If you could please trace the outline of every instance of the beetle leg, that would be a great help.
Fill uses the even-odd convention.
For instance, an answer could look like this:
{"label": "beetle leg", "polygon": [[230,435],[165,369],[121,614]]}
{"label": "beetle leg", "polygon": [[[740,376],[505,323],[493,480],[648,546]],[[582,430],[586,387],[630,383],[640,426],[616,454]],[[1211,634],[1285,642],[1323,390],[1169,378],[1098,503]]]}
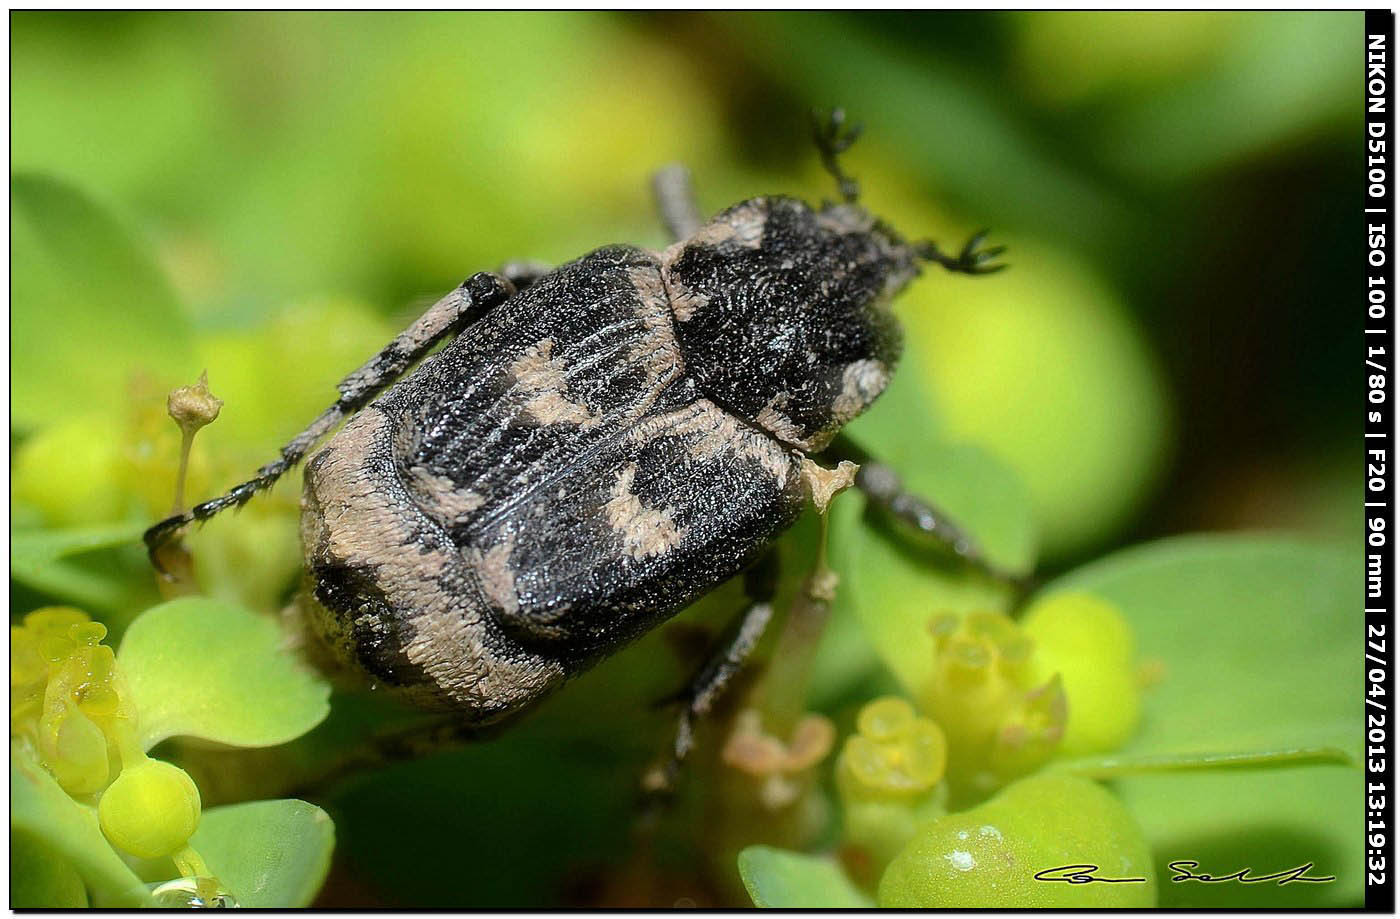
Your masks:
{"label": "beetle leg", "polygon": [[253,478],[218,497],[157,523],[143,534],[153,565],[162,570],[156,553],[183,527],[194,521],[204,521],[226,508],[246,503],[254,494],[272,486],[283,473],[302,460],[312,447],[347,417],[364,406],[439,343],[467,327],[515,293],[509,280],[487,272],[477,273],[429,308],[424,314],[369,361],[341,381],[338,400],[281,449],[279,458],[261,467]]}
{"label": "beetle leg", "polygon": [[988,560],[974,539],[959,526],[949,515],[918,495],[905,490],[901,478],[893,468],[872,457],[868,452],[845,435],[840,433],[824,455],[860,463],[854,484],[868,499],[904,525],[942,545],[963,561],[994,578],[1018,588],[1025,586],[1026,576],[1005,571]]}
{"label": "beetle leg", "polygon": [[703,223],[695,197],[690,172],[684,165],[673,164],[662,168],[655,173],[652,180],[653,193],[658,211],[672,241],[687,239],[697,233]]}
{"label": "beetle leg", "polygon": [[836,181],[843,201],[849,204],[857,202],[859,196],[859,183],[841,168],[839,157],[850,148],[861,135],[862,127],[859,123],[848,126],[844,109],[837,107],[829,110],[813,109],[811,113],[811,122],[813,138],[825,169]]}
{"label": "beetle leg", "polygon": [[777,553],[771,550],[745,573],[745,592],[750,602],[733,623],[718,648],[679,697],[683,704],[672,744],[664,762],[644,776],[643,787],[648,794],[665,794],[674,790],[681,765],[694,748],[696,722],[711,713],[724,692],[741,672],[763,635],[773,615],[772,600],[776,592],[778,569]]}
{"label": "beetle leg", "polygon": [[920,258],[937,263],[950,272],[972,275],[981,275],[995,273],[1007,267],[1006,263],[992,264],[992,261],[1005,252],[1008,247],[1001,245],[983,248],[982,244],[990,231],[984,229],[970,237],[957,256],[950,256],[943,253],[933,241],[926,240],[915,243],[915,249]]}

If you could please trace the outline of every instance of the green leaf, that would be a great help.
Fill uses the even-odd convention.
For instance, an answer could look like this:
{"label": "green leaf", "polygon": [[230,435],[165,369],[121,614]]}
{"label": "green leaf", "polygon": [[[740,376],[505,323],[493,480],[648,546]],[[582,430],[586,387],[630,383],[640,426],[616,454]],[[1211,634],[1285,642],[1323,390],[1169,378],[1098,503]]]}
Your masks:
{"label": "green leaf", "polygon": [[[1233,753],[1264,758],[1329,747],[1359,761],[1362,619],[1356,597],[1357,569],[1352,555],[1283,537],[1203,536],[1167,540],[1122,552],[1072,573],[1046,588],[1046,593],[1071,589],[1095,593],[1118,605],[1134,629],[1141,658],[1162,664],[1163,678],[1145,692],[1143,728],[1115,758],[1180,764]],[[1161,865],[1178,857],[1199,860],[1204,871],[1225,875],[1248,865],[1261,874],[1311,862],[1336,883],[1299,885],[1205,885],[1172,882],[1163,874],[1163,905],[1335,906],[1360,903],[1361,891],[1362,775],[1354,766],[1331,765],[1290,768],[1280,765],[1266,773],[1236,768],[1121,778],[1120,793],[1146,831]]]}
{"label": "green leaf", "polygon": [[1065,557],[1099,543],[1132,516],[1160,469],[1169,421],[1169,409],[1161,373],[1144,337],[1117,291],[1091,263],[1041,241],[1000,235],[999,241],[1010,245],[1015,266],[993,278],[930,278],[912,286],[902,305],[908,339],[928,355],[915,370],[936,404],[947,439],[976,443],[1014,470],[1025,485],[1042,539],[1042,555]]}
{"label": "green leaf", "polygon": [[88,900],[82,877],[67,858],[36,835],[26,830],[11,831],[10,842],[10,908],[15,909],[56,908],[84,908],[88,906]]}
{"label": "green leaf", "polygon": [[15,575],[38,571],[63,558],[100,549],[138,543],[144,526],[136,523],[124,523],[59,530],[47,529],[22,530],[11,533],[11,561]]}
{"label": "green leaf", "polygon": [[755,906],[762,908],[812,909],[827,908],[871,909],[876,904],[849,880],[834,860],[760,845],[746,848],[738,855],[738,868],[744,884]]}
{"label": "green leaf", "polygon": [[142,743],[147,749],[170,736],[191,736],[235,746],[253,747],[278,745],[304,734],[322,720],[328,711],[329,685],[308,671],[284,646],[284,636],[276,621],[224,602],[200,598],[180,598],[152,608],[136,619],[125,633],[117,659],[127,678],[140,719]]}
{"label": "green leaf", "polygon": [[[1100,115],[1096,122],[1103,138],[1093,145],[1102,157],[1143,183],[1199,182],[1202,175],[1316,133],[1320,127],[1361,131],[1361,110],[1352,63],[1362,52],[1364,22],[1360,11],[1297,11],[1243,14],[1233,26],[1216,30],[1225,39],[1215,66],[1197,77],[1166,81],[1158,91],[1127,96],[1130,101]],[[1075,37],[1076,46],[1098,42],[1096,37],[1081,30]],[[1151,22],[1151,17],[1138,17],[1138,26]],[[1098,25],[1117,26],[1111,19]]]}
{"label": "green leaf", "polygon": [[288,799],[253,802],[213,808],[205,812],[190,843],[243,908],[294,908],[308,906],[319,890],[329,868],[336,833],[330,817],[317,806],[298,800]]}
{"label": "green leaf", "polygon": [[160,599],[148,566],[145,570],[135,569],[134,564],[146,565],[143,552],[138,563],[112,552],[96,552],[85,556],[62,559],[40,569],[22,572],[16,567],[11,570],[14,581],[61,600],[72,603],[90,612],[104,614],[99,617],[112,627]]}
{"label": "green leaf", "polygon": [[1227,57],[1230,41],[1262,17],[1243,11],[1183,11],[1161,12],[1083,10],[1079,11],[1025,11],[1006,17],[1016,39],[1019,71],[1029,92],[1053,105],[1068,107],[1111,94],[1135,102],[1156,88],[1189,80]]}
{"label": "green leaf", "polygon": [[1260,769],[1288,768],[1303,765],[1355,765],[1355,760],[1342,750],[1332,747],[1315,747],[1228,753],[1110,755],[1078,758],[1054,763],[1051,768],[1099,780],[1103,780],[1127,776],[1199,770]]}
{"label": "green leaf", "polygon": [[[831,566],[841,577],[833,616],[855,616],[883,660],[910,692],[919,693],[931,673],[934,647],[928,623],[940,612],[1006,608],[1008,589],[892,524],[882,513],[866,513],[863,497],[845,494],[832,505],[830,545]],[[1034,539],[1029,500],[1015,476],[1002,464],[976,447],[938,442],[906,422],[906,436],[873,441],[888,446],[888,462],[902,473],[906,487],[940,506],[981,545],[990,561],[1009,572],[1029,571],[1034,559]],[[892,422],[873,414],[859,430],[868,433]],[[890,395],[909,391],[897,379]],[[910,417],[899,410],[886,418]]]}
{"label": "green leaf", "polygon": [[119,222],[77,189],[59,179],[35,173],[17,173],[11,177],[12,335],[25,345],[12,353],[12,426],[38,427],[76,411],[121,410],[131,372],[144,371],[179,378],[192,372],[188,326],[170,286],[143,246]]}
{"label": "green leaf", "polygon": [[146,886],[108,844],[98,824],[95,809],[79,803],[66,794],[47,771],[35,760],[23,742],[11,739],[10,817],[12,833],[22,832],[30,834],[64,857],[82,878],[91,893],[94,905],[109,908],[141,906],[147,898]]}
{"label": "green leaf", "polygon": [[11,457],[11,502],[27,504],[36,514],[35,520],[53,528],[79,528],[125,520],[129,500],[122,474],[128,467],[133,445],[125,419],[104,413],[82,413],[51,421],[43,430],[34,432],[18,443]]}
{"label": "green leaf", "polygon": [[76,604],[88,611],[106,613],[109,626],[113,624],[111,613],[135,613],[159,599],[143,552],[138,549],[142,525],[134,522],[59,529],[27,528],[13,531],[11,542],[11,576],[14,581],[53,597]]}

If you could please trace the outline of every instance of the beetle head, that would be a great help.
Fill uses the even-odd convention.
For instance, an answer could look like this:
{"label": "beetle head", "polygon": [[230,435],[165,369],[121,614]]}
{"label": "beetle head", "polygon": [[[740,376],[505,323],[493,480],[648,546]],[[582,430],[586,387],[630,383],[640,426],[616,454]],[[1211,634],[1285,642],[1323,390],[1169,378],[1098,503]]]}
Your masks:
{"label": "beetle head", "polygon": [[689,369],[707,396],[731,411],[763,427],[783,441],[808,452],[821,451],[841,427],[870,405],[886,386],[900,352],[901,335],[888,303],[918,272],[918,252],[855,204],[824,205],[819,211],[788,197],[749,199],[722,212],[696,234],[663,254],[663,271],[676,321],[677,335]]}

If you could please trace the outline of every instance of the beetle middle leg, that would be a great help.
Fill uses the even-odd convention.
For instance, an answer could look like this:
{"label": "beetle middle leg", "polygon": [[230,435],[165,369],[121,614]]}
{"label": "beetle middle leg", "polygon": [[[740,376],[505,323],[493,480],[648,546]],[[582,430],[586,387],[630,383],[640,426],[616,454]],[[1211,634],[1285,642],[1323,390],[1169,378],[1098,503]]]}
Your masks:
{"label": "beetle middle leg", "polygon": [[438,344],[470,325],[515,293],[511,281],[486,271],[474,275],[428,309],[422,316],[361,367],[344,378],[337,387],[340,398],[282,448],[278,459],[261,467],[254,477],[221,496],[201,503],[185,513],[174,515],[149,528],[143,536],[151,559],[157,570],[163,570],[158,557],[159,550],[183,527],[194,521],[205,521],[226,508],[246,503],[253,495],[272,486],[280,476],[303,459],[313,446],[347,417],[363,407]]}
{"label": "beetle middle leg", "polygon": [[690,172],[684,165],[672,164],[661,169],[653,175],[652,185],[654,198],[663,223],[672,240],[686,239],[698,232],[703,222],[695,196]]}
{"label": "beetle middle leg", "polygon": [[696,723],[712,712],[716,704],[735,678],[741,673],[773,617],[773,601],[778,581],[778,557],[776,551],[770,550],[744,574],[744,591],[750,602],[733,623],[710,658],[679,696],[682,706],[672,744],[663,762],[644,776],[643,787],[648,794],[665,794],[673,791],[683,762],[694,748]]}

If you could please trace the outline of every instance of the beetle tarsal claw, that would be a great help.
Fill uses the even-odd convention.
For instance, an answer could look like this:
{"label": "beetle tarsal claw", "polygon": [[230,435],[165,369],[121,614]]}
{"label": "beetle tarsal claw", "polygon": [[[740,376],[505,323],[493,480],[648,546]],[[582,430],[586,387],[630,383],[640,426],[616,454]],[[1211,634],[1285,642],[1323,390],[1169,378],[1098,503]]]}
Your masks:
{"label": "beetle tarsal claw", "polygon": [[818,513],[825,514],[835,495],[852,486],[859,467],[856,463],[846,460],[841,460],[834,469],[828,469],[809,459],[804,457],[801,464],[801,472],[804,485]]}

